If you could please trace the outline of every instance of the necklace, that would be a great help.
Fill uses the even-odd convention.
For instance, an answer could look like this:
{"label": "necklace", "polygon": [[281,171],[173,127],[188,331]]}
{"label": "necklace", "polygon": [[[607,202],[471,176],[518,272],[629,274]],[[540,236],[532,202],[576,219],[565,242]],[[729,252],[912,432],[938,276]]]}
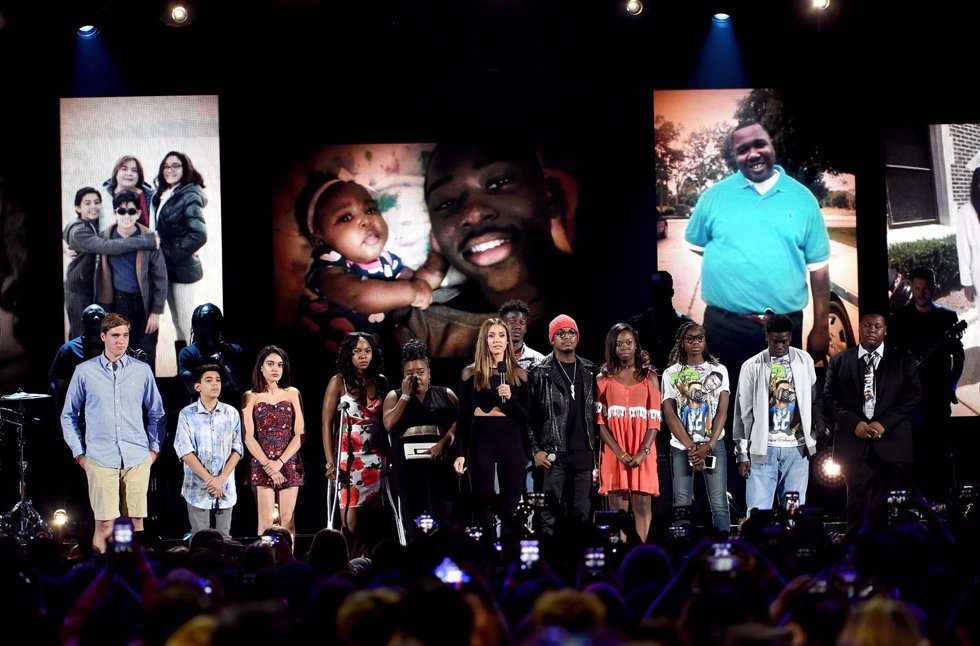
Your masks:
{"label": "necklace", "polygon": [[561,361],[557,361],[557,362],[566,378],[569,382],[570,386],[570,391],[573,401],[576,397],[575,392],[575,379],[577,368],[577,361],[573,365],[573,370],[571,378],[568,374]]}

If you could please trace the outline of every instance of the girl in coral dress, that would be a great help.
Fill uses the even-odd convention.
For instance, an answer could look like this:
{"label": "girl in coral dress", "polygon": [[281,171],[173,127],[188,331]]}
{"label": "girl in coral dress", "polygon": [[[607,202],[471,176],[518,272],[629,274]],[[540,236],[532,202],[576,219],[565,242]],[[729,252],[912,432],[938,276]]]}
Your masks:
{"label": "girl in coral dress", "polygon": [[652,521],[652,496],[659,496],[656,444],[655,439],[661,423],[660,394],[656,372],[644,367],[637,331],[627,324],[618,322],[607,334],[605,361],[597,381],[597,421],[604,446],[601,458],[600,477],[600,494],[606,495],[610,508],[615,511],[628,510],[631,496],[637,533],[642,542],[646,542]]}

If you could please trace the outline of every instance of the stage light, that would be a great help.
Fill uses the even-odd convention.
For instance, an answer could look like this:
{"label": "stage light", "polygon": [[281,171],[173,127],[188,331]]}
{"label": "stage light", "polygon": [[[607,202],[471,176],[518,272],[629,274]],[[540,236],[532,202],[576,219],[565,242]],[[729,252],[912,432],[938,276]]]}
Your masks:
{"label": "stage light", "polygon": [[625,4],[625,8],[627,13],[634,16],[639,15],[643,10],[644,6],[641,0],[628,0]]}
{"label": "stage light", "polygon": [[182,5],[175,5],[171,11],[171,18],[174,23],[178,25],[185,23],[188,19],[189,15],[187,8]]}
{"label": "stage light", "polygon": [[835,462],[831,459],[827,459],[822,466],[823,471],[826,476],[830,478],[835,478],[839,477],[841,473],[841,469],[840,465]]}
{"label": "stage light", "polygon": [[176,1],[168,0],[162,4],[158,17],[163,23],[173,28],[184,28],[188,27],[195,22],[198,16],[196,10],[196,6],[192,0]]}
{"label": "stage light", "polygon": [[57,528],[62,528],[68,523],[69,519],[66,510],[62,509],[58,509],[53,513],[51,524]]}
{"label": "stage light", "polygon": [[822,10],[829,8],[830,0],[812,0],[812,8]]}
{"label": "stage light", "polygon": [[714,14],[712,19],[715,24],[722,25],[726,25],[730,23],[731,18],[730,14],[722,12]]}
{"label": "stage light", "polygon": [[93,24],[86,24],[79,27],[77,31],[78,36],[82,38],[91,38],[98,34],[98,28]]}
{"label": "stage light", "polygon": [[832,451],[828,448],[815,455],[815,462],[814,473],[822,484],[827,487],[833,488],[842,485],[844,481],[842,470],[840,464],[834,461]]}

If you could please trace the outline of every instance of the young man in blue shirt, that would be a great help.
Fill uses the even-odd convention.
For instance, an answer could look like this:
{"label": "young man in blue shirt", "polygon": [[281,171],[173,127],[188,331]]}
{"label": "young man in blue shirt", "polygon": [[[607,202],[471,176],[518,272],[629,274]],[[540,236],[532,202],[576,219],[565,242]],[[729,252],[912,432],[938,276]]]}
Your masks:
{"label": "young man in blue shirt", "polygon": [[[95,517],[93,548],[104,553],[115,518],[122,516],[132,517],[135,531],[143,531],[143,518],[148,515],[147,500],[151,465],[158,455],[165,433],[165,416],[161,397],[149,365],[127,355],[131,323],[121,314],[108,313],[102,321],[100,335],[105,347],[103,353],[82,363],[75,369],[69,385],[61,418],[63,434],[74,458],[86,473],[90,501]],[[144,426],[144,410],[149,424]]]}

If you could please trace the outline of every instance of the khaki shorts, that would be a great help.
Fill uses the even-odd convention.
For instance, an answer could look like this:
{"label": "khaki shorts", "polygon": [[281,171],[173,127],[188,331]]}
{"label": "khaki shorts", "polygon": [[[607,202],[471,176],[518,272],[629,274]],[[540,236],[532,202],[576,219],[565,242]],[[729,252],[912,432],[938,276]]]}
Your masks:
{"label": "khaki shorts", "polygon": [[85,470],[88,483],[89,498],[96,520],[109,521],[121,516],[136,518],[144,518],[148,516],[147,500],[152,456],[148,456],[144,462],[133,467],[119,469],[103,467],[90,458],[86,459]]}

